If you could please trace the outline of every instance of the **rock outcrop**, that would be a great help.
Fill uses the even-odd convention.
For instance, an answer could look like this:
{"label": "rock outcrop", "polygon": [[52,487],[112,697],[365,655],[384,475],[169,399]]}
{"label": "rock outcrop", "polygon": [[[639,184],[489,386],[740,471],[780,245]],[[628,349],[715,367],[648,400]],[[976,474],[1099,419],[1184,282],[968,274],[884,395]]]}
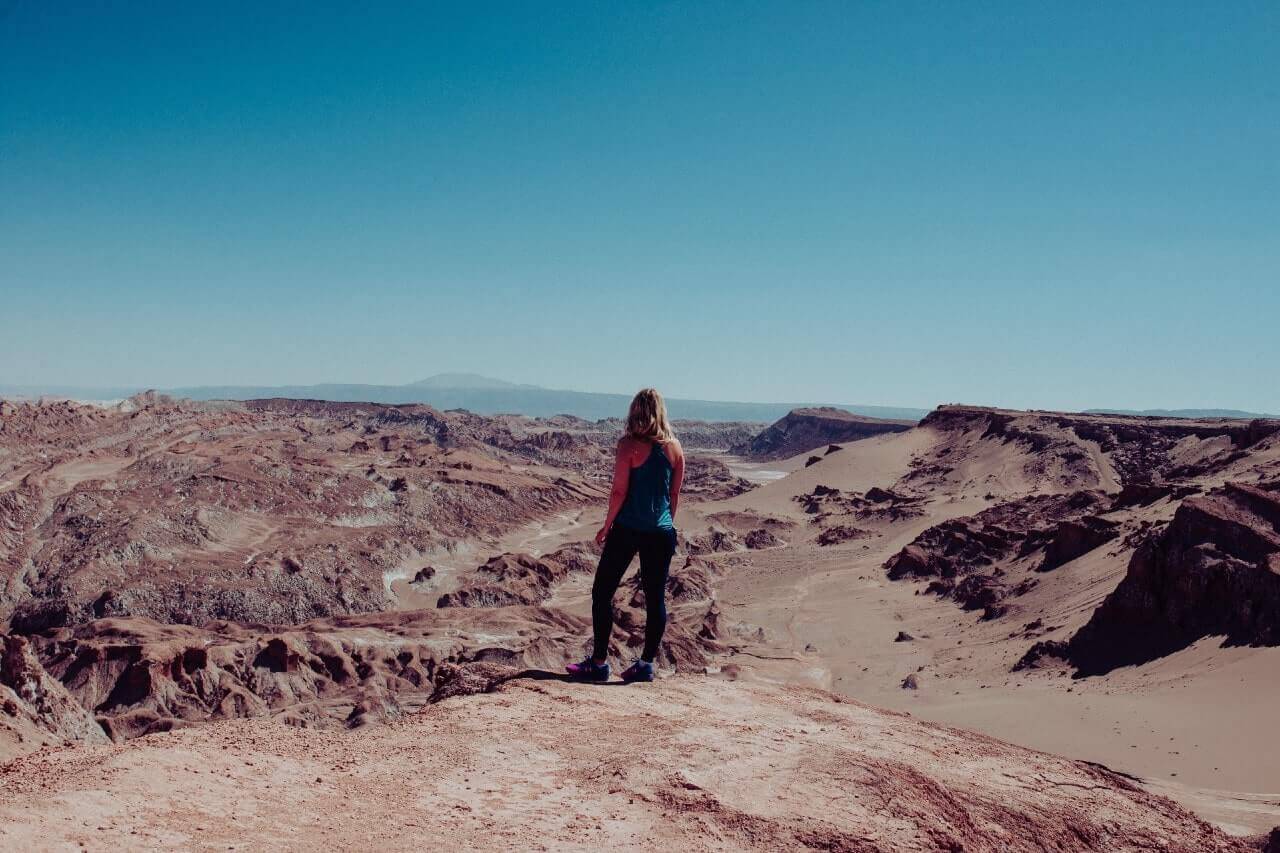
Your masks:
{"label": "rock outcrop", "polygon": [[[1033,566],[1041,572],[1056,568],[1117,536],[1118,524],[1091,514],[1109,507],[1107,496],[1097,491],[1082,491],[1069,494],[1034,495],[1003,503],[975,515],[950,519],[927,529],[883,564],[889,579],[930,579],[926,592],[952,598],[966,610],[981,610],[988,620],[1005,614],[1005,599],[1022,594],[1037,582],[1027,571]],[[1043,553],[1038,563],[1032,563],[1036,555]]]}
{"label": "rock outcrop", "polygon": [[787,544],[767,528],[757,528],[747,532],[743,541],[746,548],[750,550],[756,550],[779,547]]}
{"label": "rock outcrop", "polygon": [[441,665],[466,661],[495,661],[512,666],[560,666],[566,650],[580,644],[586,628],[581,621],[555,610],[510,607],[486,614],[482,619],[465,610],[388,613],[319,621],[291,627],[214,624],[203,627],[164,625],[141,619],[103,619],[29,638],[32,667],[65,694],[101,735],[104,730],[117,740],[218,719],[272,717],[291,724],[325,728],[351,726],[395,717],[424,706],[436,689]]}
{"label": "rock outcrop", "polygon": [[692,536],[684,540],[684,547],[690,555],[700,555],[716,553],[726,553],[744,550],[746,546],[734,532],[717,526],[714,526],[704,534]]}
{"label": "rock outcrop", "polygon": [[546,600],[550,596],[554,586],[572,573],[589,573],[594,571],[598,558],[598,547],[584,543],[573,543],[540,558],[525,554],[502,554],[494,557],[476,569],[475,579],[456,590],[440,597],[436,605],[441,608],[458,607],[488,607],[536,604]]}
{"label": "rock outcrop", "polygon": [[921,506],[925,502],[923,498],[904,495],[879,487],[872,487],[864,493],[853,492],[818,484],[809,492],[795,496],[793,500],[801,505],[804,512],[812,516],[811,523],[820,523],[832,518],[849,517],[855,520],[897,521],[917,517],[922,514]]}
{"label": "rock outcrop", "polygon": [[1120,526],[1117,522],[1096,516],[1083,516],[1078,518],[1072,518],[1059,522],[1050,535],[1039,571],[1050,571],[1082,556],[1117,537]]}
{"label": "rock outcrop", "polygon": [[1280,420],[1197,419],[1039,411],[1019,411],[960,405],[941,405],[919,423],[922,427],[948,431],[975,431],[987,440],[1020,446],[1032,455],[1036,474],[1045,475],[1065,486],[1093,488],[1106,484],[1113,472],[1121,486],[1179,480],[1214,472],[1242,458],[1242,452],[1280,434]]}
{"label": "rock outcrop", "polygon": [[1035,666],[1044,657],[1061,657],[1073,663],[1081,676],[1101,674],[1121,666],[1140,664],[1181,649],[1206,636],[1223,636],[1227,644],[1280,646],[1280,486],[1279,482],[1263,486],[1231,483],[1204,496],[1184,500],[1165,531],[1147,539],[1134,554],[1124,578],[1070,641],[1037,643],[1020,662],[1019,667]]}
{"label": "rock outcrop", "polygon": [[818,535],[815,541],[820,546],[828,546],[840,544],[848,541],[867,538],[872,535],[866,530],[848,525],[837,524],[824,528]]}
{"label": "rock outcrop", "polygon": [[[380,613],[315,620],[294,627],[217,622],[198,627],[133,618],[107,618],[47,630],[29,637],[0,635],[0,731],[8,731],[11,755],[48,742],[120,740],[219,719],[271,717],[295,725],[324,728],[349,727],[397,718],[460,688],[443,684],[459,664],[480,663],[561,672],[566,659],[580,654],[590,634],[587,620],[541,604],[557,582],[595,568],[592,548],[575,543],[543,557],[505,553],[480,566],[475,583],[460,590],[439,609]],[[671,572],[668,581],[669,621],[659,660],[664,667],[684,672],[703,669],[712,655],[723,651],[712,581],[716,566],[692,556]],[[610,652],[620,659],[635,653],[644,641],[644,594],[633,572],[615,599],[615,627]]]}
{"label": "rock outcrop", "polygon": [[858,415],[832,407],[795,409],[750,440],[736,444],[731,449],[732,453],[751,459],[768,460],[785,458],[840,442],[847,442],[887,433],[902,432],[914,426],[914,421],[881,419]]}
{"label": "rock outcrop", "polygon": [[76,742],[89,743],[106,743],[107,735],[88,710],[45,670],[30,642],[24,637],[0,634],[0,760],[43,744]]}

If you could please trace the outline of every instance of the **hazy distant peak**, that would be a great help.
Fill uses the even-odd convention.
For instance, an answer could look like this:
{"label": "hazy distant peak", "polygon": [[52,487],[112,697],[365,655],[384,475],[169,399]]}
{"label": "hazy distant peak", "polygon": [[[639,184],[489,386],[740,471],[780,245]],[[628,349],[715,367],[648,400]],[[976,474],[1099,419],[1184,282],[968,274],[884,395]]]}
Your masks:
{"label": "hazy distant peak", "polygon": [[1232,409],[1224,409],[1207,408],[1203,409],[1145,409],[1141,410],[1127,409],[1085,409],[1084,414],[1115,414],[1154,417],[1199,419],[1204,418],[1222,418],[1243,419],[1272,418],[1276,415]]}
{"label": "hazy distant peak", "polygon": [[503,380],[472,373],[455,372],[453,373],[440,373],[409,384],[405,387],[437,389],[464,389],[473,390],[480,389],[503,390],[520,389],[535,389],[539,386],[517,384]]}

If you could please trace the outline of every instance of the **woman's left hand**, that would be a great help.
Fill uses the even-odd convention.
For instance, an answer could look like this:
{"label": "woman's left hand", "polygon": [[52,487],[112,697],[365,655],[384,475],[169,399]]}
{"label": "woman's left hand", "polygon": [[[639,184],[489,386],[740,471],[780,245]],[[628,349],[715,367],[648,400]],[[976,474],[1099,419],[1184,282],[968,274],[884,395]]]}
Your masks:
{"label": "woman's left hand", "polygon": [[609,530],[608,526],[604,526],[595,534],[595,541],[597,545],[603,547],[605,543]]}

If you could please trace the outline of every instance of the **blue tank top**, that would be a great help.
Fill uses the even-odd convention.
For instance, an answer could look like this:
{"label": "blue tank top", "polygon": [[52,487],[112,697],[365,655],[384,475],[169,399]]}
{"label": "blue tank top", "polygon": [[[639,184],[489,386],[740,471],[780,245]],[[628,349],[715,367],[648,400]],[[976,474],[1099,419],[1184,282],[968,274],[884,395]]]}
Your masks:
{"label": "blue tank top", "polygon": [[631,469],[626,499],[614,522],[630,529],[640,530],[673,529],[670,501],[670,491],[673,467],[661,444],[654,442],[645,462]]}

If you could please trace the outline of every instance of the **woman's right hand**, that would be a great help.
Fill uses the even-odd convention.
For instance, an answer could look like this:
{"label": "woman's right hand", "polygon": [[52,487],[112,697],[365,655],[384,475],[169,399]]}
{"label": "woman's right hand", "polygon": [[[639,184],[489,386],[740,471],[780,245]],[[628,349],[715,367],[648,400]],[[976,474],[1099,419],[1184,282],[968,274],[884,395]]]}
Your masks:
{"label": "woman's right hand", "polygon": [[607,538],[609,530],[608,525],[601,527],[595,536],[595,541],[598,546],[603,547]]}

